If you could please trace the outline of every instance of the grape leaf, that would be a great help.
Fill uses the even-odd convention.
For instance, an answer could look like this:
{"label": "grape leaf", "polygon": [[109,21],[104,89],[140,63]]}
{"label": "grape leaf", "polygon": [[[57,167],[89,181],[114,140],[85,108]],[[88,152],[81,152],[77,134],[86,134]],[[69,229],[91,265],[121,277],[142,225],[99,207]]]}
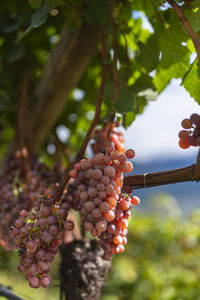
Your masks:
{"label": "grape leaf", "polygon": [[133,85],[128,85],[122,80],[120,81],[120,85],[118,93],[118,100],[116,101],[113,100],[114,88],[114,83],[112,82],[107,82],[104,94],[104,100],[107,106],[111,107],[112,106],[115,111],[121,114],[123,114],[129,112],[133,112],[137,113],[136,104],[136,99],[145,99],[145,101],[151,101],[156,100],[157,96],[157,91],[156,93],[155,88],[152,82],[152,77],[146,74],[142,74],[134,83]]}
{"label": "grape leaf", "polygon": [[153,80],[153,81],[158,93],[161,93],[169,83],[170,82],[172,78],[182,78],[187,71],[188,69],[189,64],[187,64],[180,62],[181,63],[176,63],[172,65],[168,66],[170,67],[166,69],[164,69],[160,67],[158,68],[155,76]]}
{"label": "grape leaf", "polygon": [[126,128],[130,126],[135,119],[136,118],[136,114],[132,112],[128,112],[128,113],[123,114],[123,123],[122,123],[124,128]]}
{"label": "grape leaf", "polygon": [[161,67],[167,69],[170,65],[182,62],[188,63],[189,59],[189,53],[188,48],[182,45],[183,39],[179,32],[175,30],[170,30],[170,28],[166,28],[161,36],[159,40],[160,49],[162,54],[160,64]]}
{"label": "grape leaf", "polygon": [[33,30],[31,29],[37,28],[44,24],[47,21],[51,7],[47,6],[48,5],[43,5],[43,6],[36,10],[34,14],[32,15],[31,22],[30,26],[23,32],[19,35],[16,41],[16,43],[20,41],[23,38],[29,33]]}
{"label": "grape leaf", "polygon": [[200,8],[196,9],[198,10],[185,10],[185,14],[188,20],[192,27],[193,27],[194,31],[199,31],[200,29]]}
{"label": "grape leaf", "polygon": [[133,110],[133,112],[124,113],[123,116],[123,126],[126,128],[132,124],[132,123],[135,119],[137,115],[142,113],[144,109],[148,102],[147,101],[144,97],[136,97],[135,100],[135,104]]}
{"label": "grape leaf", "polygon": [[196,60],[190,70],[187,74],[182,82],[182,84],[190,95],[190,96],[194,98],[197,103],[200,104],[200,78],[198,74],[198,65],[197,60]]}
{"label": "grape leaf", "polygon": [[153,90],[155,89],[154,86],[153,82],[152,77],[146,74],[142,74],[134,83],[136,93],[137,92],[138,93],[148,89],[152,89]]}
{"label": "grape leaf", "polygon": [[136,0],[132,1],[132,9],[134,10],[146,12],[144,13],[149,17],[151,17],[152,16],[154,12],[154,8],[151,2],[152,1],[146,0]]}
{"label": "grape leaf", "polygon": [[138,59],[143,65],[146,68],[147,72],[150,72],[156,68],[159,62],[159,52],[160,52],[158,47],[156,38],[152,34],[145,44],[141,43],[140,44],[140,54],[138,58]]}
{"label": "grape leaf", "polygon": [[135,103],[135,99],[134,94],[135,96],[135,90],[134,86],[122,86],[124,87],[120,87],[119,92],[118,100],[114,102],[114,107],[115,111],[120,113],[122,114],[124,113],[133,111],[133,110]]}

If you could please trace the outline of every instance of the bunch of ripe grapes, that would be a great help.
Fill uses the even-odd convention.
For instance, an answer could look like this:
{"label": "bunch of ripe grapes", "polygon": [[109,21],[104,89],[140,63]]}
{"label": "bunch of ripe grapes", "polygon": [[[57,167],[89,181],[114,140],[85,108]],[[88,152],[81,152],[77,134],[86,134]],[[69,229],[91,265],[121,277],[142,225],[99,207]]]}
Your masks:
{"label": "bunch of ripe grapes", "polygon": [[86,231],[90,231],[91,235],[100,239],[100,244],[104,250],[104,259],[108,260],[112,259],[113,254],[124,252],[124,246],[126,243],[126,238],[128,223],[128,219],[130,216],[130,211],[132,204],[136,205],[139,204],[139,200],[136,196],[132,198],[129,194],[122,193],[123,177],[123,173],[131,172],[133,168],[131,162],[126,160],[134,158],[135,152],[131,149],[127,150],[125,154],[121,154],[116,150],[114,146],[110,145],[102,153],[98,153],[91,159],[84,159],[74,165],[74,169],[70,171],[70,175],[74,180],[73,185],[77,188],[80,204],[80,213],[82,224]]}
{"label": "bunch of ripe grapes", "polygon": [[32,159],[29,171],[25,174],[23,167],[23,152],[17,151],[14,155],[10,155],[7,160],[3,171],[0,176],[0,243],[2,247],[7,250],[14,250],[16,246],[12,239],[9,235],[9,229],[11,225],[13,225],[19,214],[21,210],[30,210],[36,202],[39,195],[43,194],[43,190],[51,183],[56,181],[56,177],[54,173],[51,172],[47,166],[43,163],[38,162],[35,158]]}
{"label": "bunch of ripe grapes", "polygon": [[15,224],[10,229],[10,233],[19,249],[20,259],[20,264],[18,269],[24,273],[31,287],[36,288],[41,287],[47,287],[51,282],[51,277],[48,273],[50,269],[48,264],[53,261],[55,256],[58,252],[58,248],[61,244],[63,240],[65,230],[72,231],[74,226],[73,222],[67,220],[68,212],[68,207],[65,203],[60,206],[56,204],[55,200],[59,187],[58,183],[51,186],[53,187],[47,189],[45,195],[41,196],[37,199],[36,204],[31,211],[21,210],[19,219],[16,219]]}
{"label": "bunch of ripe grapes", "polygon": [[184,129],[179,132],[179,136],[180,140],[179,141],[179,145],[182,149],[186,149],[190,147],[191,146],[200,146],[200,115],[195,113],[191,115],[189,119],[184,119],[181,124]]}

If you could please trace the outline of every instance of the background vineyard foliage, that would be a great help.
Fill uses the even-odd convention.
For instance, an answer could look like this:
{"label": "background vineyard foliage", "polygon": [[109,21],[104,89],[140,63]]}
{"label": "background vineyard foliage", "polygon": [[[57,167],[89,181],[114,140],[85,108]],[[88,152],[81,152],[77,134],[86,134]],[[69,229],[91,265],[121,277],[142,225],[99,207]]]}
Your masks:
{"label": "background vineyard foliage", "polygon": [[[116,256],[113,260],[113,264],[112,269],[105,282],[102,295],[100,300],[122,300],[127,299],[132,300],[148,300],[198,299],[199,295],[200,257],[200,211],[195,211],[189,218],[185,219],[181,217],[179,209],[174,199],[166,195],[160,195],[159,198],[149,200],[154,213],[133,212],[133,217],[129,225],[128,243],[124,253]],[[2,283],[10,285],[12,281],[12,287],[19,296],[22,290],[24,295],[31,295],[30,299],[45,299],[42,297],[48,297],[48,299],[55,299],[58,289],[57,284],[59,284],[57,274],[59,262],[59,257],[53,264],[51,269],[54,276],[54,285],[48,290],[34,290],[28,287],[21,274],[16,271],[16,256],[7,253],[1,250],[1,258],[0,263],[1,273],[0,277]]]}

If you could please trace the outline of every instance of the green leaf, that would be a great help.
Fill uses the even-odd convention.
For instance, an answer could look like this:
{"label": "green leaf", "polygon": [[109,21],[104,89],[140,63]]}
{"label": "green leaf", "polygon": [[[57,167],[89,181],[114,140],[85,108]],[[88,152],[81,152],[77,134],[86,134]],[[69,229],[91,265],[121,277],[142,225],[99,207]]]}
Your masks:
{"label": "green leaf", "polygon": [[182,84],[188,92],[189,93],[191,97],[193,97],[198,104],[200,104],[200,78],[198,74],[198,64],[196,60],[195,62],[185,78],[184,79],[182,83]]}
{"label": "green leaf", "polygon": [[139,60],[146,69],[148,73],[149,72],[150,72],[156,68],[159,62],[159,54],[160,52],[158,46],[156,37],[153,34],[147,41],[145,44],[141,43],[140,44],[140,54],[138,58]]}
{"label": "green leaf", "polygon": [[152,1],[146,0],[134,0],[132,4],[132,9],[135,10],[143,11],[148,17],[151,17],[152,16],[154,12],[154,8],[151,2]]}
{"label": "green leaf", "polygon": [[29,1],[29,5],[36,9],[41,7],[42,3],[42,0],[29,0],[28,3]]}
{"label": "green leaf", "polygon": [[132,112],[127,112],[129,113],[123,114],[123,123],[122,123],[124,128],[126,128],[130,126],[135,119],[136,118],[136,114]]}
{"label": "green leaf", "polygon": [[146,74],[142,74],[135,82],[134,84],[135,90],[138,93],[148,89],[152,89],[153,90],[155,89],[154,86],[152,77]]}
{"label": "green leaf", "polygon": [[184,41],[183,38],[178,31],[172,29],[166,28],[161,36],[159,40],[160,48],[162,55],[160,65],[163,68],[168,68],[170,65],[175,64],[179,62],[183,62],[188,63],[189,61],[189,54],[190,54],[187,48],[188,47],[183,46],[182,43]]}
{"label": "green leaf", "polygon": [[124,86],[119,89],[119,95],[118,100],[114,102],[114,107],[115,111],[120,113],[122,114],[124,113],[133,111],[135,103],[135,90],[134,86]]}
{"label": "green leaf", "polygon": [[113,101],[114,88],[114,84],[113,82],[109,82],[109,80],[106,84],[106,86],[104,92],[104,101],[107,106],[107,107],[111,108],[109,107],[113,107],[114,99]]}
{"label": "green leaf", "polygon": [[142,113],[144,109],[148,102],[147,101],[144,97],[135,97],[135,104],[132,112],[124,113],[123,116],[123,126],[126,128],[132,124],[132,123],[135,119],[137,115]]}
{"label": "green leaf", "polygon": [[157,69],[157,72],[153,80],[153,81],[158,93],[160,93],[164,90],[171,80],[173,78],[182,78],[187,71],[189,66],[189,64],[181,63],[182,62],[178,63],[177,63],[170,66],[166,69],[160,68]]}
{"label": "green leaf", "polygon": [[51,9],[49,6],[45,5],[44,5],[36,11],[33,15],[31,21],[31,25],[33,28],[37,28],[44,24],[46,22],[49,15],[49,13]]}
{"label": "green leaf", "polygon": [[22,33],[19,35],[16,41],[16,43],[20,41],[23,38],[29,33],[33,30],[31,29],[37,28],[41,26],[47,21],[51,7],[47,6],[48,5],[43,5],[43,6],[36,10],[36,12],[32,15],[31,22],[30,26]]}
{"label": "green leaf", "polygon": [[105,101],[109,106],[113,106],[113,109],[117,112],[121,114],[127,113],[130,112],[139,113],[139,108],[137,108],[138,103],[137,99],[143,99],[143,101],[151,101],[156,100],[157,96],[157,93],[152,82],[152,77],[148,76],[150,75],[143,74],[135,81],[136,82],[132,85],[128,85],[122,81],[121,80],[118,95],[118,99],[117,101],[113,101],[114,88],[114,83],[109,81],[106,85],[104,96]]}
{"label": "green leaf", "polygon": [[105,23],[108,17],[108,10],[106,6],[107,6],[107,1],[105,0],[98,1],[94,0],[87,0],[86,2],[85,0],[87,7],[84,9],[83,14],[84,19],[88,24],[93,25],[100,25]]}
{"label": "green leaf", "polygon": [[188,19],[189,22],[193,28],[196,32],[200,30],[200,9],[198,6],[198,9],[192,10],[185,10],[185,14]]}

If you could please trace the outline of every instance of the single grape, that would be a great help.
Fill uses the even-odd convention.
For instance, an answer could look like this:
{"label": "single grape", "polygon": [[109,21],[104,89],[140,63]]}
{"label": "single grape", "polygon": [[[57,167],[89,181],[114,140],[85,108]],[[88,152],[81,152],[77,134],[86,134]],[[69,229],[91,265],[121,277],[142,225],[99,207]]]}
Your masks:
{"label": "single grape", "polygon": [[96,229],[99,231],[97,232],[102,232],[106,230],[107,224],[104,220],[100,221],[96,223]]}
{"label": "single grape", "polygon": [[87,212],[91,212],[95,207],[95,203],[94,205],[93,201],[88,201],[86,202],[85,203],[85,209]]}
{"label": "single grape", "polygon": [[27,251],[30,253],[34,253],[37,249],[37,242],[33,240],[29,240],[31,241],[27,242],[26,247]]}
{"label": "single grape", "polygon": [[135,155],[135,151],[132,149],[128,149],[127,151],[126,149],[125,155],[128,159],[132,159]]}
{"label": "single grape", "polygon": [[111,166],[107,166],[106,168],[105,166],[104,173],[104,174],[110,178],[111,176],[111,178],[115,176],[115,169]]}
{"label": "single grape", "polygon": [[98,208],[96,208],[92,210],[92,214],[94,218],[99,218],[102,214],[101,210]]}
{"label": "single grape", "polygon": [[179,140],[179,144],[180,148],[184,149],[188,149],[190,146],[189,142],[187,141],[189,140]]}
{"label": "single grape", "polygon": [[47,287],[49,286],[50,282],[49,278],[46,276],[45,276],[41,279],[40,283],[41,281],[41,286],[46,288]]}
{"label": "single grape", "polygon": [[71,221],[65,221],[64,224],[64,229],[68,231],[72,231],[74,227],[74,223]]}
{"label": "single grape", "polygon": [[105,213],[109,211],[110,207],[108,203],[104,202],[102,202],[99,206],[100,209],[102,213]]}
{"label": "single grape", "polygon": [[104,219],[109,222],[113,221],[115,219],[115,215],[114,211],[110,210],[109,211],[103,214]]}
{"label": "single grape", "polygon": [[190,129],[192,127],[192,123],[190,119],[184,119],[181,124],[184,129]]}
{"label": "single grape", "polygon": [[101,170],[99,169],[94,169],[92,175],[93,179],[98,180],[103,176],[101,175],[103,175]]}
{"label": "single grape", "polygon": [[139,205],[140,204],[140,200],[139,197],[135,196],[134,195],[131,199],[131,203],[134,205]]}
{"label": "single grape", "polygon": [[30,286],[34,288],[39,288],[40,286],[40,280],[36,277],[34,276],[30,278],[29,281]]}

